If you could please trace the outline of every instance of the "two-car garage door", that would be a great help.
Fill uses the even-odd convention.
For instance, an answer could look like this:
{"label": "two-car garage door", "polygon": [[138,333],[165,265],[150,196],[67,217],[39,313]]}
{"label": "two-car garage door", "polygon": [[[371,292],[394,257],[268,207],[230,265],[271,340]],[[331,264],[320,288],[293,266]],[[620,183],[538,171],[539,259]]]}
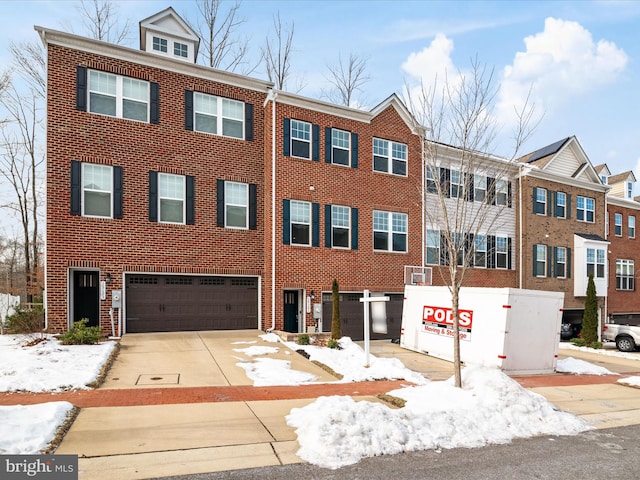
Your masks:
{"label": "two-car garage door", "polygon": [[231,277],[128,274],[126,278],[126,333],[210,330],[250,329],[258,329],[258,279],[254,277]]}

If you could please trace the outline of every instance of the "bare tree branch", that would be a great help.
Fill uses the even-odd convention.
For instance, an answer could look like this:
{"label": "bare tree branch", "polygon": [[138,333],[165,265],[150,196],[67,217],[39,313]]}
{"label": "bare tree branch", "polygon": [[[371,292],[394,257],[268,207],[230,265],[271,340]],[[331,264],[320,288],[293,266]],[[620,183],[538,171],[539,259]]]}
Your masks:
{"label": "bare tree branch", "polygon": [[121,44],[125,42],[130,32],[131,26],[130,20],[127,18],[122,26],[118,13],[116,5],[110,0],[80,0],[77,10],[81,16],[82,22],[89,36],[94,39],[116,44]]}
{"label": "bare tree branch", "polygon": [[261,49],[264,66],[269,81],[274,82],[276,88],[280,90],[284,90],[290,73],[292,48],[295,26],[293,22],[289,25],[282,25],[279,12],[274,17],[274,30],[275,40],[268,35],[265,40],[265,44]]}
{"label": "bare tree branch", "polygon": [[361,91],[363,86],[370,80],[370,76],[366,73],[367,65],[367,59],[356,54],[350,52],[348,61],[345,63],[340,55],[337,64],[331,65],[326,65],[331,75],[327,77],[327,81],[333,85],[334,89],[324,93],[329,101],[347,106],[353,106],[354,96],[355,92]]}
{"label": "bare tree branch", "polygon": [[18,44],[11,42],[9,48],[13,58],[13,64],[16,72],[29,84],[31,88],[41,99],[45,99],[46,95],[46,53],[42,44],[36,40],[32,42],[23,42]]}

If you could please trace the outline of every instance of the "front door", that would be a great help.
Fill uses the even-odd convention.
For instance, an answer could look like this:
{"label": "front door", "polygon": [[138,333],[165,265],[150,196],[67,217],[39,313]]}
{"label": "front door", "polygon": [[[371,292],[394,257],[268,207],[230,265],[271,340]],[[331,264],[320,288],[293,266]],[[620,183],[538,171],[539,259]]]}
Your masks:
{"label": "front door", "polygon": [[298,333],[299,329],[298,322],[298,291],[284,291],[284,331],[294,333]]}
{"label": "front door", "polygon": [[88,326],[99,326],[99,277],[97,271],[73,271],[73,298],[72,303],[73,307],[72,320],[74,323],[84,318],[88,319]]}

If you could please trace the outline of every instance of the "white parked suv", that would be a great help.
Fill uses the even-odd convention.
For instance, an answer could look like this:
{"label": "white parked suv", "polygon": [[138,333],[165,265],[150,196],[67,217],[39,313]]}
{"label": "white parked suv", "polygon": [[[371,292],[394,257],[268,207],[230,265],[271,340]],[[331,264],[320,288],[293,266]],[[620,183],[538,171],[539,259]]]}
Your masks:
{"label": "white parked suv", "polygon": [[640,345],[640,320],[636,319],[621,319],[619,320],[613,320],[620,323],[609,323],[604,325],[603,334],[603,339],[609,341],[615,341],[617,349],[623,352],[634,352]]}

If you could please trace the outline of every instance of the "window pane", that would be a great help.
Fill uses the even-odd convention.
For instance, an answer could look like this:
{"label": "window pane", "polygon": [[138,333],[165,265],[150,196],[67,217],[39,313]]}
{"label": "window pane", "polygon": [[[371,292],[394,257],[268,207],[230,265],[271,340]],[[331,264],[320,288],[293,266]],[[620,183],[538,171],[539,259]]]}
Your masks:
{"label": "window pane", "polygon": [[294,139],[292,139],[291,146],[291,152],[292,156],[302,158],[310,158],[310,143]]}
{"label": "window pane", "polygon": [[350,133],[342,130],[332,129],[332,146],[337,147],[344,149],[350,149]]}
{"label": "window pane", "polygon": [[195,130],[198,131],[208,133],[217,134],[217,117],[198,113],[195,113]]}
{"label": "window pane", "polygon": [[305,142],[310,142],[310,124],[305,122],[301,122],[296,120],[291,120],[291,137],[295,139],[302,140],[307,141]]}
{"label": "window pane", "polygon": [[407,214],[396,214],[395,212],[392,216],[393,220],[393,231],[398,232],[407,233]]}
{"label": "window pane", "polygon": [[241,102],[224,98],[222,100],[222,113],[223,117],[242,121],[244,118],[244,104]]}
{"label": "window pane", "polygon": [[349,229],[341,228],[332,228],[332,247],[338,247],[349,248]]}
{"label": "window pane", "polygon": [[99,192],[85,191],[84,198],[84,214],[90,216],[94,216],[111,217],[111,194]]}
{"label": "window pane", "polygon": [[179,200],[161,199],[160,202],[160,221],[164,222],[183,223],[183,202]]}
{"label": "window pane", "polygon": [[103,93],[103,94],[115,96],[116,94],[116,81],[117,77],[114,75],[96,71],[89,71],[89,87],[91,91]]}
{"label": "window pane", "polygon": [[111,175],[112,169],[108,166],[87,164],[83,164],[83,188],[92,190],[111,191],[112,184]]}
{"label": "window pane", "polygon": [[406,175],[406,161],[393,160],[393,173],[397,175]]}
{"label": "window pane", "polygon": [[388,172],[388,158],[386,157],[374,156],[374,170],[377,171],[384,172]]}
{"label": "window pane", "polygon": [[143,103],[129,100],[123,100],[123,118],[140,121],[146,122],[148,118],[147,115],[148,107],[147,103]]}
{"label": "window pane", "polygon": [[295,244],[309,245],[310,244],[309,240],[310,236],[310,226],[301,224],[291,224],[291,231],[292,243]]}
{"label": "window pane", "polygon": [[89,112],[112,116],[116,116],[116,98],[114,97],[107,96],[94,93],[91,93],[89,99],[90,105]]}
{"label": "window pane", "polygon": [[221,135],[236,138],[244,138],[243,131],[243,122],[241,121],[232,120],[225,118],[223,120],[223,131]]}
{"label": "window pane", "polygon": [[402,252],[406,251],[406,237],[408,237],[404,234],[393,233],[393,251],[398,251]]}
{"label": "window pane", "polygon": [[198,93],[194,93],[194,107],[197,112],[202,112],[211,115],[217,115],[217,97],[209,95]]}
{"label": "window pane", "polygon": [[129,78],[122,78],[123,86],[123,96],[126,98],[146,102],[148,101],[148,83],[144,81],[141,81]]}
{"label": "window pane", "polygon": [[228,227],[247,228],[247,211],[246,207],[230,205],[227,205],[226,210],[226,226]]}
{"label": "window pane", "polygon": [[343,165],[349,165],[349,152],[348,150],[344,150],[337,148],[333,148],[333,163]]}
{"label": "window pane", "polygon": [[379,230],[388,231],[388,215],[384,212],[374,211],[373,218],[373,226],[374,230]]}
{"label": "window pane", "polygon": [[388,157],[389,155],[388,141],[375,138],[373,140],[373,152],[374,156],[379,156]]}
{"label": "window pane", "polygon": [[377,250],[389,250],[388,245],[388,234],[389,233],[376,231],[375,233],[374,231],[374,249]]}
{"label": "window pane", "polygon": [[306,223],[310,223],[310,204],[306,202],[292,201],[290,203],[290,214],[291,222]]}
{"label": "window pane", "polygon": [[231,182],[225,182],[225,199],[227,203],[237,205],[247,205],[247,199],[248,185],[246,184]]}

